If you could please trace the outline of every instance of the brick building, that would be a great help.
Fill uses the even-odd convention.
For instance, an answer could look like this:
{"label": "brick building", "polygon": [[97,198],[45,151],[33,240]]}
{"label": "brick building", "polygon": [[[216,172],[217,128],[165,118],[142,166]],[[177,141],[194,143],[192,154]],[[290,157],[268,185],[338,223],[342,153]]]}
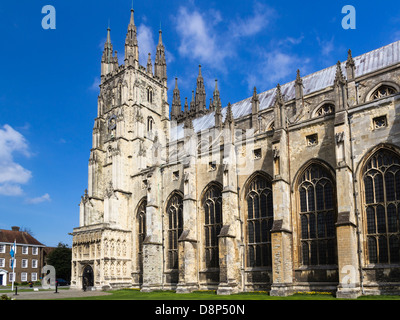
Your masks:
{"label": "brick building", "polygon": [[28,232],[20,231],[20,227],[13,226],[11,230],[0,229],[0,286],[4,286],[11,284],[13,275],[11,265],[10,249],[16,241],[15,264],[14,272],[15,276],[15,282],[20,282],[39,281],[41,276],[41,272],[44,262],[45,250],[46,246],[33,237]]}

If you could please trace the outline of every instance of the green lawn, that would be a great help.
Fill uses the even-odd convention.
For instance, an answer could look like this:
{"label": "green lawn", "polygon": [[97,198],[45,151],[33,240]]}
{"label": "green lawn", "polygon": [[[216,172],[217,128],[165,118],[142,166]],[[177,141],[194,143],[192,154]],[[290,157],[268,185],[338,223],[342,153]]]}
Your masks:
{"label": "green lawn", "polygon": [[[287,297],[277,297],[271,296],[267,293],[242,293],[230,295],[217,295],[214,291],[198,292],[194,292],[190,294],[177,294],[172,291],[157,291],[149,293],[144,293],[134,289],[123,289],[125,290],[107,291],[113,295],[102,296],[98,296],[83,298],[70,298],[65,300],[340,300],[334,297],[334,295],[325,293],[323,294],[297,294]],[[400,300],[400,296],[366,296],[358,298],[358,300]]]}

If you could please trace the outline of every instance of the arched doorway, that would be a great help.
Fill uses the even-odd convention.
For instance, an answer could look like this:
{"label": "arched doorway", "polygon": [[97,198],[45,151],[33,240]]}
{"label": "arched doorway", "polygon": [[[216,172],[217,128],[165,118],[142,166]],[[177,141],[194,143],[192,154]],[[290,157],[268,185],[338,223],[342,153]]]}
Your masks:
{"label": "arched doorway", "polygon": [[82,288],[85,292],[86,291],[88,287],[92,287],[94,284],[93,270],[91,266],[89,265],[88,265],[83,269],[82,278]]}

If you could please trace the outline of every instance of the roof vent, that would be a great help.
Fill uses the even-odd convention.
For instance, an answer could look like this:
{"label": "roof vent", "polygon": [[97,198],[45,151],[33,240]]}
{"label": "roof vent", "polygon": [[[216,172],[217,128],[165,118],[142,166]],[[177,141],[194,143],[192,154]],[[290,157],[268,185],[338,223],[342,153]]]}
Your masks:
{"label": "roof vent", "polygon": [[20,227],[16,226],[12,226],[11,229],[13,231],[19,231],[20,229]]}

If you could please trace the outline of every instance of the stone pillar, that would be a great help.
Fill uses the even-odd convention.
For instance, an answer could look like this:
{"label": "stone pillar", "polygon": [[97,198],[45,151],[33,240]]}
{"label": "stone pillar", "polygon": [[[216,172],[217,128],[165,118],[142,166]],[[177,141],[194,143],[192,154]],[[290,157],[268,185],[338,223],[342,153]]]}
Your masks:
{"label": "stone pillar", "polygon": [[190,127],[185,129],[185,139],[186,157],[183,161],[184,171],[184,187],[183,210],[183,226],[184,230],[181,235],[178,242],[179,282],[176,291],[178,293],[189,293],[195,290],[198,290],[198,246],[197,223],[197,218],[196,169],[196,151],[197,149],[196,136],[193,129]]}
{"label": "stone pillar", "polygon": [[160,211],[160,207],[158,193],[158,181],[161,181],[160,169],[152,169],[152,171],[148,173],[147,177],[148,181],[147,190],[146,226],[146,237],[143,242],[143,283],[141,292],[149,292],[162,289],[163,283],[163,256],[162,233],[162,215]]}
{"label": "stone pillar", "polygon": [[274,163],[273,162],[274,174],[272,185],[273,195],[274,219],[273,226],[271,232],[272,268],[273,281],[270,294],[273,296],[286,296],[293,293],[293,268],[292,245],[292,236],[290,214],[291,210],[290,201],[289,161],[288,147],[287,145],[288,133],[283,127],[278,128],[274,135],[272,143]]}
{"label": "stone pillar", "polygon": [[233,141],[233,126],[224,130],[224,140],[223,179],[222,202],[223,226],[218,236],[219,248],[219,257],[220,283],[216,294],[228,294],[237,293],[239,290],[241,277],[240,276],[240,265],[238,241],[240,240],[240,227],[238,203],[237,183],[236,160],[236,156],[235,147]]}
{"label": "stone pillar", "polygon": [[356,298],[361,294],[360,283],[358,242],[357,235],[357,219],[355,212],[353,182],[353,171],[351,155],[351,140],[349,127],[347,110],[341,110],[335,114],[336,170],[336,177],[337,209],[338,214],[336,226],[337,236],[338,265],[339,283],[337,290],[337,297],[342,298]]}

